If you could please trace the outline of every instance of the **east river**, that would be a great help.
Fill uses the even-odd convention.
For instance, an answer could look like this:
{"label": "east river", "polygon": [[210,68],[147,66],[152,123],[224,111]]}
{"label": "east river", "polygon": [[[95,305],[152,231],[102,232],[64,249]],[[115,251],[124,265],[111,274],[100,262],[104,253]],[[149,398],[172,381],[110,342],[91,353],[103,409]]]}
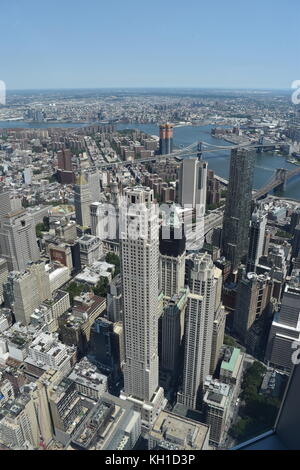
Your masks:
{"label": "east river", "polygon": [[[294,169],[296,166],[286,161],[286,158],[273,152],[266,152],[256,155],[256,162],[254,176],[254,189],[259,188],[271,179],[276,169],[281,168]],[[230,146],[231,144],[221,139],[212,138],[210,131],[212,126],[183,126],[174,128],[174,146],[178,148],[187,146],[196,141],[202,141],[219,146],[227,145]],[[208,162],[209,168],[215,171],[220,176],[228,180],[230,155],[230,151],[223,150],[219,150],[214,152],[204,153],[204,159]],[[33,128],[72,127],[81,127],[86,126],[89,124],[57,123],[29,123],[21,121],[5,122],[0,122],[0,128]],[[144,132],[151,135],[158,135],[158,126],[154,124],[119,124],[115,127],[119,130],[132,128],[139,129]],[[288,182],[284,196],[300,200],[300,177],[298,176]]]}

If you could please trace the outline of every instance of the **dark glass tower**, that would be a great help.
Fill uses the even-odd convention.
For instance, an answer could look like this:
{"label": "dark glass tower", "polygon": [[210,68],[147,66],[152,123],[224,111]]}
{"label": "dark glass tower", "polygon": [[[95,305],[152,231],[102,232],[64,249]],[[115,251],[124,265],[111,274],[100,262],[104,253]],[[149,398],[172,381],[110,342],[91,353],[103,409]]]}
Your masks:
{"label": "dark glass tower", "polygon": [[232,265],[232,270],[236,269],[241,261],[244,261],[248,251],[249,239],[249,227],[251,212],[252,189],[254,166],[255,158],[255,154],[252,150],[240,149],[233,149],[231,153],[229,183],[228,191],[224,216],[223,233],[223,253]]}

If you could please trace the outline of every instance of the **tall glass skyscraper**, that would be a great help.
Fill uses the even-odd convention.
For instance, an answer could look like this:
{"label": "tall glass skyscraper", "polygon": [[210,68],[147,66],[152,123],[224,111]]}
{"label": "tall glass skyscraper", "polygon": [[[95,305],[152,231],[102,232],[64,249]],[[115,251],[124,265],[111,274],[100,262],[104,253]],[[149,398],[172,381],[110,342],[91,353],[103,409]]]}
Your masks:
{"label": "tall glass skyscraper", "polygon": [[252,189],[255,158],[255,154],[252,150],[242,149],[233,149],[231,153],[229,183],[228,191],[224,216],[223,233],[223,253],[232,265],[232,270],[236,270],[240,262],[243,261],[248,252],[249,240],[249,227],[251,212]]}

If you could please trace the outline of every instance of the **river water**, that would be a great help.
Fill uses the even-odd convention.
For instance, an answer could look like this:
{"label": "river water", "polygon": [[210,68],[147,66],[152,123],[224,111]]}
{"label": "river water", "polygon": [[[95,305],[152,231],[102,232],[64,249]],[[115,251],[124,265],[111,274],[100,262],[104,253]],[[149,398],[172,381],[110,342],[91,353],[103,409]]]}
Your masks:
{"label": "river water", "polygon": [[[277,168],[296,169],[295,165],[288,163],[284,157],[272,152],[265,152],[256,155],[256,162],[254,174],[254,189],[258,189],[271,179]],[[221,139],[217,139],[211,136],[211,126],[183,126],[174,128],[174,144],[176,147],[187,146],[196,141],[202,141],[219,146],[227,145],[230,146],[233,145]],[[208,162],[208,167],[213,170],[221,177],[228,179],[229,173],[230,151],[222,150],[217,151],[204,154],[203,158]],[[284,196],[300,200],[300,177],[298,176],[287,183],[286,191],[284,192]],[[158,129],[156,125],[142,124],[120,124],[117,129],[137,128],[149,134],[154,135],[158,135]]]}
{"label": "river water", "polygon": [[[295,165],[288,163],[284,157],[272,152],[265,152],[256,155],[256,162],[254,176],[254,189],[259,188],[271,179],[276,169],[281,168],[294,169]],[[183,126],[174,128],[174,143],[175,147],[185,147],[196,141],[204,141],[216,145],[226,145],[230,146],[231,144],[221,139],[216,139],[212,137],[210,132],[212,126]],[[204,154],[204,158],[208,163],[209,168],[213,170],[220,176],[228,179],[229,171],[230,151],[222,150],[217,151]],[[22,121],[14,121],[12,122],[0,121],[0,128],[42,128],[65,127],[81,127],[86,126],[89,124],[75,123],[30,123]],[[118,124],[116,128],[120,130],[131,128],[139,129],[151,135],[158,135],[158,126],[154,124]],[[284,196],[300,200],[300,177],[298,176],[288,182]]]}

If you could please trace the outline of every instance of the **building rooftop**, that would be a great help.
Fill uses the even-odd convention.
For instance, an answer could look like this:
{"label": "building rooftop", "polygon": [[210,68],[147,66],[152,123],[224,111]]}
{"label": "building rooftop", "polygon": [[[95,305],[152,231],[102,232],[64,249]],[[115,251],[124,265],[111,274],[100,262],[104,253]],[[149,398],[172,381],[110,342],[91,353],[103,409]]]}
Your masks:
{"label": "building rooftop", "polygon": [[107,377],[99,372],[96,366],[93,365],[87,358],[83,358],[79,363],[77,363],[72,371],[69,375],[69,379],[77,383],[93,389],[96,391],[100,391],[107,388]]}
{"label": "building rooftop", "polygon": [[[238,360],[241,350],[237,348],[233,348],[233,350],[229,349],[231,348],[226,348],[224,358],[221,364],[221,369],[233,372],[236,364],[237,359]],[[226,356],[226,352],[228,351],[231,352],[231,355]]]}
{"label": "building rooftop", "polygon": [[202,450],[209,432],[209,427],[205,424],[200,423],[174,414],[166,411],[161,411],[156,420],[151,431],[149,432],[150,437],[158,441],[160,447],[176,450],[184,449],[187,450]]}
{"label": "building rooftop", "polygon": [[110,278],[115,269],[115,266],[104,261],[98,261],[89,266],[84,268],[74,279],[80,282],[85,282],[89,284],[96,285],[99,281],[100,277]]}

